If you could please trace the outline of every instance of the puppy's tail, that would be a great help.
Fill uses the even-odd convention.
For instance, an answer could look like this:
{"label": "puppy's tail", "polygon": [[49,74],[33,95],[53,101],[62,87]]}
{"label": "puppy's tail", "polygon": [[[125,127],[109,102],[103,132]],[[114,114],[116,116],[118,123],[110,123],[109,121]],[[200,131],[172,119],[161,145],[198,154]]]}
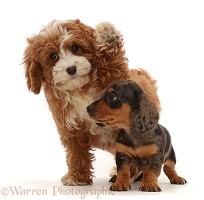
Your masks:
{"label": "puppy's tail", "polygon": [[161,112],[161,106],[159,98],[157,92],[158,87],[157,86],[157,81],[152,77],[148,71],[141,68],[137,68],[139,69],[131,69],[129,72],[129,79],[136,82],[142,89],[143,90],[145,94],[147,94],[154,103],[156,106],[159,113]]}

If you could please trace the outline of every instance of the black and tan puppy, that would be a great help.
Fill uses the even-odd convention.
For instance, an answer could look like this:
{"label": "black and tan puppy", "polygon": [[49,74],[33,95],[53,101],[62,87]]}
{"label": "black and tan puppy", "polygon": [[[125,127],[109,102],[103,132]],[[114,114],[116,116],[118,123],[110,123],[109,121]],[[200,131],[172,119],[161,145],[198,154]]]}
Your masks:
{"label": "black and tan puppy", "polygon": [[158,123],[159,117],[156,107],[147,95],[143,91],[138,84],[129,80],[123,80],[110,84],[103,93],[101,98],[87,107],[87,110],[91,118],[93,118],[97,123],[109,126],[115,126],[121,128],[116,140],[116,148],[117,152],[116,155],[117,173],[118,173],[116,181],[112,185],[110,189],[115,191],[126,190],[130,189],[130,165],[134,164],[136,166],[144,169],[142,181],[140,188],[141,191],[145,191],[156,192],[161,190],[158,184],[158,179],[163,165],[164,165],[163,169],[172,184],[185,184],[187,180],[177,175],[175,169],[176,159],[173,147],[172,146],[170,134],[167,129]]}

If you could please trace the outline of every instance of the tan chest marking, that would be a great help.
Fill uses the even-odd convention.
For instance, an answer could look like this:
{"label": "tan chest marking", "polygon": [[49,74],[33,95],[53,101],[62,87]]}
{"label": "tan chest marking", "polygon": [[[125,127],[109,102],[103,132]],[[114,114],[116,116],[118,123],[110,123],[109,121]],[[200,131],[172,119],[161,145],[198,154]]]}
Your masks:
{"label": "tan chest marking", "polygon": [[151,144],[139,147],[140,148],[135,148],[129,147],[119,143],[116,143],[116,147],[117,151],[127,155],[127,156],[132,158],[133,157],[141,157],[139,158],[149,157],[155,155],[157,152],[159,147],[157,145],[153,144]]}

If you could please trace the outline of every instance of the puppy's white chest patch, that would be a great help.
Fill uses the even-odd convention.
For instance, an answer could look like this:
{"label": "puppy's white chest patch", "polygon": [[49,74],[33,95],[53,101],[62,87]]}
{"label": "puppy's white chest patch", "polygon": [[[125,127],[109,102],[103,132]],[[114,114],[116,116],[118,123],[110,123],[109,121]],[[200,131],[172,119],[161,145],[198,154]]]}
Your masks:
{"label": "puppy's white chest patch", "polygon": [[93,96],[97,96],[96,90],[95,89],[91,89],[86,93],[82,94],[79,90],[75,90],[70,93],[66,94],[67,105],[69,106],[69,111],[66,116],[66,126],[69,127],[67,128],[72,130],[75,129],[79,129],[84,128],[84,122],[86,125],[87,129],[89,129],[92,123],[93,123],[91,118],[89,116],[86,109],[87,106],[94,101]]}

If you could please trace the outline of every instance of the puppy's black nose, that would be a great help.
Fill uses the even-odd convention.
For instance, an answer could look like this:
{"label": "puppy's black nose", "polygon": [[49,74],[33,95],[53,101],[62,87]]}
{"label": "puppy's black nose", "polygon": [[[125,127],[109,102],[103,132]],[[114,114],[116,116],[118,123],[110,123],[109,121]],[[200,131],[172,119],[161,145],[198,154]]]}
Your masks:
{"label": "puppy's black nose", "polygon": [[76,66],[73,66],[66,69],[66,70],[69,75],[73,75],[76,74],[77,68],[76,70]]}
{"label": "puppy's black nose", "polygon": [[92,110],[93,110],[95,106],[93,104],[89,104],[91,105],[87,106],[87,108],[86,108],[88,113],[90,114]]}
{"label": "puppy's black nose", "polygon": [[87,105],[87,109],[86,107],[88,113],[91,114],[93,114],[94,110],[96,106],[100,100],[100,99],[92,103],[88,106]]}

